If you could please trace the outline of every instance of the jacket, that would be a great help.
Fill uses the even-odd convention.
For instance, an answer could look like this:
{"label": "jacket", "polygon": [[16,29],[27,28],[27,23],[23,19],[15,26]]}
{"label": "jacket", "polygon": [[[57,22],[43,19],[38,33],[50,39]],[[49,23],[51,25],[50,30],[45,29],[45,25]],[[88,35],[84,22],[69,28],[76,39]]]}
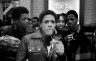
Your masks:
{"label": "jacket", "polygon": [[33,33],[34,32],[32,28],[28,26],[25,26],[20,23],[19,24],[17,23],[13,23],[12,25],[8,26],[4,26],[2,30],[1,31],[1,36],[4,35],[9,35],[20,39],[21,40],[23,36],[27,35],[25,34]]}
{"label": "jacket", "polygon": [[[24,36],[21,41],[20,45],[18,49],[17,58],[16,56],[16,61],[25,61],[27,57],[29,60],[30,61],[52,61],[54,60],[49,60],[47,48],[46,42],[45,44],[44,39],[44,35],[42,35],[42,33],[38,30],[37,32]],[[65,59],[63,57],[65,56],[58,56],[61,57],[57,60],[61,59],[59,60]]]}
{"label": "jacket", "polygon": [[[82,26],[79,31],[79,33],[77,32],[74,33],[74,37],[73,38],[75,39],[70,41],[70,45],[68,46],[67,44],[63,44],[67,46],[65,46],[66,50],[66,54],[68,61],[95,61],[96,56],[95,53],[96,55],[95,51],[94,44],[90,43],[93,42],[89,40],[85,34],[84,34],[86,30],[89,31],[87,30],[91,28],[88,28]],[[68,41],[67,43],[69,43]],[[91,30],[92,30],[93,29],[91,29]]]}

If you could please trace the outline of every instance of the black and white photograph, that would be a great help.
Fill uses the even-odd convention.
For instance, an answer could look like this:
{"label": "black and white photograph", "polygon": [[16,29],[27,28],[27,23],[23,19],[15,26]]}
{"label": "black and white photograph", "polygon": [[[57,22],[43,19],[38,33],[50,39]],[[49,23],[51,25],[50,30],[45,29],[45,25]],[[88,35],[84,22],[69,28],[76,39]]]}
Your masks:
{"label": "black and white photograph", "polygon": [[0,0],[0,61],[96,61],[96,4],[96,0]]}

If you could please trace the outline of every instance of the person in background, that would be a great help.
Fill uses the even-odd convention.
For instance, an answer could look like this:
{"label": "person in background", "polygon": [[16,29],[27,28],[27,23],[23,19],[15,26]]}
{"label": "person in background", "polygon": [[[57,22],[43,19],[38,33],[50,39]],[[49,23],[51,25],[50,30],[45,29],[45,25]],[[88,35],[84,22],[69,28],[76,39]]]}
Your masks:
{"label": "person in background", "polygon": [[42,12],[39,16],[40,25],[40,29],[37,31],[33,33],[27,35],[23,37],[19,46],[17,55],[16,60],[17,61],[25,61],[27,59],[30,61],[64,61],[64,45],[61,43],[63,42],[56,39],[55,40],[53,36],[54,34],[55,29],[57,18],[56,20],[56,15],[53,11],[49,10],[46,10]]}
{"label": "person in background", "polygon": [[35,31],[33,27],[32,20],[31,18],[28,18],[28,26],[26,30],[27,32],[27,34],[34,33]]}
{"label": "person in background", "polygon": [[32,24],[32,19],[30,18],[27,19],[29,20],[28,23],[30,27],[34,26]]}
{"label": "person in background", "polygon": [[[22,37],[27,34],[28,34],[29,30],[28,31],[29,27],[28,22],[29,12],[27,8],[19,6],[20,7],[17,7],[13,8],[12,15],[12,20],[14,21],[11,25],[7,27],[3,30],[2,31],[2,36],[6,37],[9,36],[10,37],[11,36],[15,38],[18,38],[21,42]],[[0,61],[8,61],[6,60],[10,61],[14,61],[15,60],[18,47],[15,48],[13,45],[12,47],[10,42],[9,44],[6,40],[6,38],[4,41],[0,41],[1,45],[0,43]],[[11,40],[10,38],[9,41]]]}
{"label": "person in background", "polygon": [[39,24],[39,18],[37,17],[33,17],[32,19],[32,23],[34,31],[37,31],[38,30],[40,25]]}
{"label": "person in background", "polygon": [[76,11],[74,10],[69,10],[67,13],[67,23],[68,27],[69,27],[67,36],[62,39],[65,39],[65,44],[64,42],[66,57],[67,55],[67,60],[70,61],[95,61],[96,56],[95,53],[94,47],[92,43],[91,42],[84,33],[84,31],[88,30],[89,29],[83,26],[79,26],[81,25],[77,24],[78,20],[78,15]]}
{"label": "person in background", "polygon": [[55,34],[61,37],[65,35],[66,35],[67,30],[66,23],[66,14],[64,13],[60,13],[62,14],[57,14],[57,18],[56,31],[58,32]]}
{"label": "person in background", "polygon": [[12,20],[15,22],[13,23],[8,27],[6,28],[2,31],[2,35],[9,35],[20,39],[20,41],[22,37],[28,33],[30,33],[34,31],[30,28],[32,27],[29,27],[28,23],[29,13],[28,9],[24,7],[20,7],[22,6],[18,7],[17,7],[13,9],[12,14]]}

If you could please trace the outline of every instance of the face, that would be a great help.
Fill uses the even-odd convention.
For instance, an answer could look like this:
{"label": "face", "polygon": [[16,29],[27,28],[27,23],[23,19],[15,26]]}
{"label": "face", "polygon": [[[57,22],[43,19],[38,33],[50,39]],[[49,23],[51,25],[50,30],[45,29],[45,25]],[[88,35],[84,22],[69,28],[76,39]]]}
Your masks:
{"label": "face", "polygon": [[32,21],[28,21],[29,26],[32,26]]}
{"label": "face", "polygon": [[69,27],[70,28],[75,28],[77,24],[78,19],[76,19],[76,18],[73,14],[69,14],[67,17],[67,24]]}
{"label": "face", "polygon": [[37,19],[32,19],[32,22],[33,26],[38,26],[38,22]]}
{"label": "face", "polygon": [[28,25],[28,14],[21,14],[20,18],[20,22],[25,25]]}
{"label": "face", "polygon": [[61,30],[64,29],[65,23],[65,18],[62,16],[61,15],[57,21],[57,25],[56,23],[57,27],[57,29]]}
{"label": "face", "polygon": [[43,32],[47,35],[52,35],[55,29],[56,24],[55,19],[55,17],[53,15],[49,14],[50,15],[45,15],[43,19],[41,24],[40,25],[42,29]]}

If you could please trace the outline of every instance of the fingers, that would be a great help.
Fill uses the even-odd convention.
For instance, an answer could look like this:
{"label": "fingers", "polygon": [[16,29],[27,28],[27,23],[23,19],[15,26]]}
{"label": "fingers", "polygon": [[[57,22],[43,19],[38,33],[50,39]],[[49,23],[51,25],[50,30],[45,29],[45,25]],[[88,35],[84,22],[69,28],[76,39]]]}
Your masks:
{"label": "fingers", "polygon": [[55,44],[56,48],[56,51],[64,51],[64,46],[62,42],[57,42],[59,43]]}
{"label": "fingers", "polygon": [[57,44],[56,46],[56,50],[55,50],[58,55],[63,55],[64,53],[64,46],[60,44]]}
{"label": "fingers", "polygon": [[57,54],[62,55],[63,55],[64,51],[64,46],[62,42],[61,41],[57,41],[55,45],[55,50]]}
{"label": "fingers", "polygon": [[64,46],[62,42],[62,41],[55,39],[54,39],[49,43],[52,43],[54,46],[54,50],[55,50],[57,54],[62,55],[63,55],[64,51]]}
{"label": "fingers", "polygon": [[62,43],[61,41],[56,39],[51,39],[53,40],[49,43],[57,44]]}

